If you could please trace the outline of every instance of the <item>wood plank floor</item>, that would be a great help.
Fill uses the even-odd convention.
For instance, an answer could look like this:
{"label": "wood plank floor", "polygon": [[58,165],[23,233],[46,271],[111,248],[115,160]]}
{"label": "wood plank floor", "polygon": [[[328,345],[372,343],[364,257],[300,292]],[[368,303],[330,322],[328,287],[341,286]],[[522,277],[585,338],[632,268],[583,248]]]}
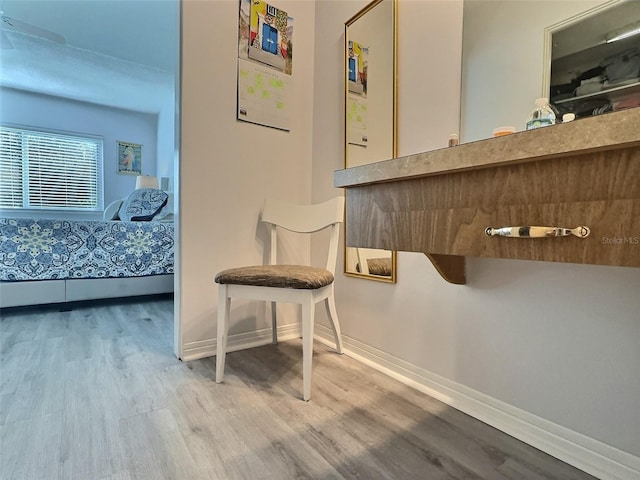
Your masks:
{"label": "wood plank floor", "polygon": [[214,384],[215,358],[182,363],[172,353],[173,301],[163,299],[76,307],[66,312],[47,309],[5,311],[0,322],[1,344],[0,382],[0,477],[5,480],[30,479],[128,480],[135,479],[364,479],[467,479],[568,480],[593,478],[482,423],[322,345],[316,343],[312,401],[301,401],[301,342],[295,341],[228,354],[225,384]]}

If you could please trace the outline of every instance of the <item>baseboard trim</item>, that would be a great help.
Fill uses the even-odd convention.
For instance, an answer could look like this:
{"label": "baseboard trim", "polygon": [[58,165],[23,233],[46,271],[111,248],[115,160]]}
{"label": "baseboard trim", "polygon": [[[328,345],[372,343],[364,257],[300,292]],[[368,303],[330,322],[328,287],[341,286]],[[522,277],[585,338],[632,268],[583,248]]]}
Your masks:
{"label": "baseboard trim", "polygon": [[[258,330],[239,334],[229,335],[227,342],[227,352],[231,352],[261,346],[266,345],[272,342],[272,333],[271,328],[266,328]],[[211,338],[203,340],[188,342],[183,345],[181,360],[186,361],[190,361],[216,355],[217,349],[217,343],[216,338]],[[299,323],[295,323],[287,325],[278,326],[278,341],[284,341],[301,337],[301,328]]]}
{"label": "baseboard trim", "polygon": [[[640,458],[503,402],[477,391],[432,373],[343,334],[343,344],[345,354],[386,374],[477,419],[602,480],[637,480],[640,476]],[[315,331],[317,340],[330,346],[334,346],[333,333],[330,328],[316,323]]]}

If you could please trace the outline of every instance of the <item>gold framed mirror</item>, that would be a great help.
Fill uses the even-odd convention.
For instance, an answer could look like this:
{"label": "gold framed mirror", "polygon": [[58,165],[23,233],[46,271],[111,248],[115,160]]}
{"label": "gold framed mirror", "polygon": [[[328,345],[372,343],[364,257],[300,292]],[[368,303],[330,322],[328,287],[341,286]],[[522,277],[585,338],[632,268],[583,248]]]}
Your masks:
{"label": "gold framed mirror", "polygon": [[[396,15],[397,9],[396,0],[374,0],[345,23],[344,114],[345,127],[344,150],[345,168],[391,159],[397,157],[397,89],[396,85],[397,63]],[[345,262],[344,271],[346,275],[391,283],[396,283],[396,251],[349,247],[345,245]]]}

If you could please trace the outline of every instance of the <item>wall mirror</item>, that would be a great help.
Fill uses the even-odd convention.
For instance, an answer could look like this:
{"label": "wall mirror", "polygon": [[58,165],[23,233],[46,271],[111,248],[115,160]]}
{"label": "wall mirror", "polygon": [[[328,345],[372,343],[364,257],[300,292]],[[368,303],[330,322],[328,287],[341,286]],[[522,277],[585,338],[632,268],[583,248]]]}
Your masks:
{"label": "wall mirror", "polygon": [[607,2],[545,29],[546,48],[545,77],[544,91],[560,114],[573,113],[577,119],[623,109],[640,106],[640,1],[636,0]]}
{"label": "wall mirror", "polygon": [[[390,159],[397,156],[396,45],[396,0],[374,0],[345,23],[345,139],[344,144],[346,168]],[[387,250],[345,247],[345,274],[379,281],[396,282],[396,253]]]}
{"label": "wall mirror", "polygon": [[[589,49],[593,53],[590,37],[600,36],[599,42],[617,30],[623,30],[640,19],[638,12],[640,0],[584,0],[573,2],[544,2],[544,8],[540,8],[540,2],[528,1],[463,0],[463,26],[461,108],[461,141],[466,142],[490,138],[494,127],[513,124],[518,132],[524,130],[527,115],[531,110],[537,97],[557,97],[561,92],[550,92],[551,78],[563,70],[569,74],[552,79],[554,86],[569,84],[572,79],[599,65],[590,66],[593,60],[580,65],[575,64],[566,68],[562,66],[563,58]],[[618,7],[630,9],[619,19]],[[552,42],[557,45],[551,54],[551,31],[555,34]],[[580,60],[579,56],[573,56],[572,61]],[[628,37],[627,43],[633,43],[632,37]],[[595,84],[590,88],[601,88]],[[627,87],[631,90],[638,87]]]}

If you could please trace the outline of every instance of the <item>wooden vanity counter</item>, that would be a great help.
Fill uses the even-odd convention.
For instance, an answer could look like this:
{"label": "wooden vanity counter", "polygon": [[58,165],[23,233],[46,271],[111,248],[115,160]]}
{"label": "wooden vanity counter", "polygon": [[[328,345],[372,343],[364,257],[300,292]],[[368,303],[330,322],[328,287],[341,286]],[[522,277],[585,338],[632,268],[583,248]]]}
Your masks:
{"label": "wooden vanity counter", "polygon": [[[514,134],[336,171],[333,186],[346,188],[346,242],[348,247],[362,247],[425,253],[447,282],[466,284],[464,264],[467,256],[640,267],[640,107]],[[586,238],[569,237],[523,238],[488,237],[484,232],[487,227],[526,226],[548,226],[574,228],[581,225],[589,227],[592,233]]]}

